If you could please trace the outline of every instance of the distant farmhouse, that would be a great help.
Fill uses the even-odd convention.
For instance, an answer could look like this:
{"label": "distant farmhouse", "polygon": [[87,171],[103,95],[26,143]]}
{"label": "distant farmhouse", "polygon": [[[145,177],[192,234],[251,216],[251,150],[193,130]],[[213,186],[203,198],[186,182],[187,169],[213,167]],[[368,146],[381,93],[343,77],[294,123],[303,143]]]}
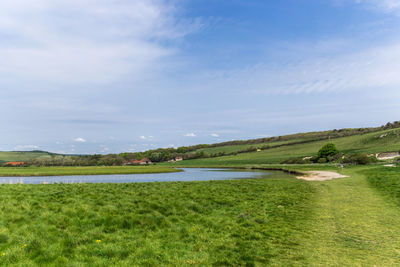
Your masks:
{"label": "distant farmhouse", "polygon": [[153,164],[151,160],[147,158],[143,158],[145,159],[137,160],[130,161],[126,163],[124,164],[126,165],[148,165]]}
{"label": "distant farmhouse", "polygon": [[25,162],[7,162],[3,165],[5,166],[12,167],[20,167],[25,166]]}
{"label": "distant farmhouse", "polygon": [[183,157],[175,157],[175,158],[168,161],[168,162],[172,162],[171,163],[183,161]]}

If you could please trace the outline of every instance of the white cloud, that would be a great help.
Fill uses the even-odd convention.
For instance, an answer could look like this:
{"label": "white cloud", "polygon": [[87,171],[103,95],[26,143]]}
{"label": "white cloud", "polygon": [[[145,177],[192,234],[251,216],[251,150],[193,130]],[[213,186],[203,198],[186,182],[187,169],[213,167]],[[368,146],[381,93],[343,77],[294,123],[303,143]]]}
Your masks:
{"label": "white cloud", "polygon": [[83,138],[80,137],[76,138],[75,137],[74,142],[82,143],[85,143],[87,141]]}
{"label": "white cloud", "polygon": [[187,137],[196,137],[196,134],[194,133],[188,133],[183,136]]}
{"label": "white cloud", "polygon": [[13,75],[20,78],[37,79],[46,81],[69,82],[102,82],[114,80],[126,75],[133,77],[141,77],[149,69],[155,69],[156,63],[161,59],[174,53],[174,49],[164,45],[162,41],[180,38],[197,27],[195,23],[188,22],[179,23],[174,16],[178,12],[173,1],[155,0],[120,0],[116,1],[94,0],[81,1],[75,0],[39,0],[35,1],[27,0],[2,0],[0,4],[0,33],[2,40],[0,47],[0,73]]}
{"label": "white cloud", "polygon": [[155,137],[153,136],[140,136],[139,138],[143,140],[149,139],[153,139]]}
{"label": "white cloud", "polygon": [[215,133],[212,133],[211,136],[214,137],[219,137],[219,135]]}

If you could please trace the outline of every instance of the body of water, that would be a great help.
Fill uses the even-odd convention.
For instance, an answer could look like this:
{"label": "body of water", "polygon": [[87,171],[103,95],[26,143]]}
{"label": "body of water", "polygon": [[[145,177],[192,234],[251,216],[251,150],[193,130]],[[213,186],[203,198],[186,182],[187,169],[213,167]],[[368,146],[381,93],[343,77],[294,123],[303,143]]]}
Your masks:
{"label": "body of water", "polygon": [[134,174],[112,175],[95,175],[73,176],[51,176],[29,177],[0,177],[0,184],[43,184],[66,183],[128,183],[151,182],[189,181],[200,181],[221,180],[240,179],[259,178],[274,174],[273,172],[221,169],[191,168],[182,168],[183,172],[151,174]]}

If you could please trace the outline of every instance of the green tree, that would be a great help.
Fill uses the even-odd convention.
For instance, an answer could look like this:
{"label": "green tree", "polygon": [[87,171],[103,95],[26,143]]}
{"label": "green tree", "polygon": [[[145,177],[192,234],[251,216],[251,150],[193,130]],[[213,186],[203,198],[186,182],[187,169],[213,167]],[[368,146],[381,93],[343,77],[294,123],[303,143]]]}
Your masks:
{"label": "green tree", "polygon": [[318,153],[318,158],[323,158],[328,159],[328,157],[333,157],[339,153],[339,151],[333,143],[328,143],[321,148]]}
{"label": "green tree", "polygon": [[153,162],[158,162],[162,161],[162,159],[163,157],[161,153],[155,152],[153,153],[151,153],[151,156],[150,154],[149,159]]}

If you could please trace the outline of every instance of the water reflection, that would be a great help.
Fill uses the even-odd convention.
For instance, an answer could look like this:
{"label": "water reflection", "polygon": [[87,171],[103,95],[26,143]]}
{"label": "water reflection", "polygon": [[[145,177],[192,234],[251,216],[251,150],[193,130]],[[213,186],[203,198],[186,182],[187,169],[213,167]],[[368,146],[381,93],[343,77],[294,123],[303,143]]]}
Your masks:
{"label": "water reflection", "polygon": [[258,178],[262,176],[270,175],[271,173],[263,171],[250,171],[222,169],[189,168],[188,168],[183,168],[184,172],[170,173],[148,174],[135,174],[113,175],[97,175],[75,176],[51,176],[29,177],[0,177],[0,184],[48,184],[63,183],[67,184],[82,183],[129,183],[152,182],[183,181],[200,181],[221,180]]}

